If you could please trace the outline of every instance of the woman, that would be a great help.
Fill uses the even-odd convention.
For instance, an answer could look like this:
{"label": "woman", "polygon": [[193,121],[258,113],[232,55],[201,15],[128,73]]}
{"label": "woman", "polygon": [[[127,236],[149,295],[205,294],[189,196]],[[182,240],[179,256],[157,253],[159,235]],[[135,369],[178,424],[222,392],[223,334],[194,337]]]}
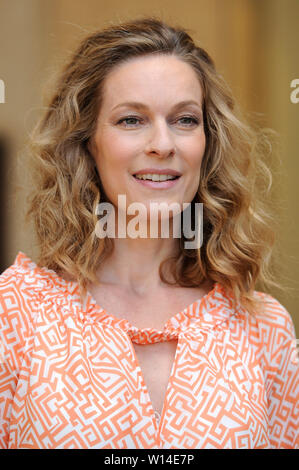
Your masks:
{"label": "woman", "polygon": [[[35,187],[28,212],[33,218],[40,247],[40,256],[37,264],[21,251],[1,277],[1,334],[3,353],[1,376],[1,447],[6,448],[293,448],[299,448],[297,401],[299,396],[299,373],[294,326],[288,312],[274,297],[254,289],[257,281],[277,285],[271,278],[269,262],[274,239],[270,226],[271,219],[254,185],[257,175],[268,174],[254,130],[238,116],[232,96],[207,53],[195,44],[186,31],[170,26],[155,18],[145,18],[98,31],[85,38],[61,74],[47,111],[33,132],[30,147],[35,167]],[[114,222],[118,229],[120,219],[131,229],[134,211],[124,211],[118,195],[126,198],[126,208],[138,203],[143,209],[140,220],[145,228],[151,228],[150,211],[155,203],[180,205],[177,214],[158,213],[158,236],[101,236],[95,228],[101,219],[100,203],[110,204],[115,210]],[[187,247],[185,232],[175,238],[173,229],[187,227],[181,216],[184,207],[192,208],[192,230],[197,221],[197,204],[203,204],[201,224],[203,235],[200,247]],[[163,238],[161,228],[166,219],[170,227],[170,235]]]}

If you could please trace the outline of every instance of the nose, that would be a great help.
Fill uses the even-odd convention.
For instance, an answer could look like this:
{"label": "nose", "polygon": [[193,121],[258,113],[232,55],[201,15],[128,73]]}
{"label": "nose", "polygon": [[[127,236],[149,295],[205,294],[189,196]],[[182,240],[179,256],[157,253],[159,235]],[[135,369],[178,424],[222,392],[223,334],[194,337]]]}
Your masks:
{"label": "nose", "polygon": [[158,122],[154,123],[150,134],[148,143],[146,147],[146,153],[150,155],[154,154],[164,158],[169,156],[173,156],[175,152],[175,147],[174,138],[166,122],[162,119]]}

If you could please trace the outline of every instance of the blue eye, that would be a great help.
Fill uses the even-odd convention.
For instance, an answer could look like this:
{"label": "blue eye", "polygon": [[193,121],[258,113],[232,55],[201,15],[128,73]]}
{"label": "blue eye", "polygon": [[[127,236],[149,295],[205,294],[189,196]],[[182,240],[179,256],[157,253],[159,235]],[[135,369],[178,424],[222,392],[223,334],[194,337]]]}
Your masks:
{"label": "blue eye", "polygon": [[[142,119],[138,117],[134,116],[128,116],[121,119],[117,122],[117,125],[124,123],[126,123],[126,127],[130,127],[135,126],[142,121]],[[199,124],[199,119],[193,116],[181,116],[177,121],[177,122],[182,121],[186,121],[183,124],[184,127],[190,127],[195,125],[195,126]]]}
{"label": "blue eye", "polygon": [[127,121],[140,121],[140,119],[134,116],[130,116],[123,118],[118,121],[117,124],[120,124],[126,121],[128,125],[130,126],[131,125],[135,125],[136,123],[137,122],[133,123],[128,123]]}
{"label": "blue eye", "polygon": [[[194,125],[192,124],[198,125],[199,123],[198,119],[192,116],[184,116],[180,118],[179,117],[179,121],[184,120],[189,120],[189,125],[187,122],[187,126]],[[191,124],[190,122],[191,120]]]}

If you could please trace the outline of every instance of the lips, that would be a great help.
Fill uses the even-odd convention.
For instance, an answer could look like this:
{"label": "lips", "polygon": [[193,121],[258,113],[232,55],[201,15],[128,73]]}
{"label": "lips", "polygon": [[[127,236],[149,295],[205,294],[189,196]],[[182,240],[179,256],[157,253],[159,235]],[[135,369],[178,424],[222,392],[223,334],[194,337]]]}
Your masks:
{"label": "lips", "polygon": [[179,171],[169,168],[164,169],[152,168],[146,168],[137,171],[133,173],[133,176],[143,174],[159,174],[163,175],[163,174],[167,175],[176,176],[181,176],[181,174]]}
{"label": "lips", "polygon": [[154,190],[164,190],[169,189],[173,187],[178,184],[179,184],[180,178],[181,177],[177,177],[173,179],[162,181],[156,181],[139,179],[133,176],[135,182],[140,185],[148,188]]}
{"label": "lips", "polygon": [[[181,176],[176,176],[172,175],[170,176],[175,176],[171,179],[169,180],[175,180],[179,178]],[[154,181],[151,179],[142,179],[143,181]],[[138,174],[134,175],[133,175],[135,179],[142,180],[140,179],[142,178],[138,178],[136,177]],[[156,181],[154,182],[158,182],[160,181]],[[165,181],[164,179],[163,181]]]}

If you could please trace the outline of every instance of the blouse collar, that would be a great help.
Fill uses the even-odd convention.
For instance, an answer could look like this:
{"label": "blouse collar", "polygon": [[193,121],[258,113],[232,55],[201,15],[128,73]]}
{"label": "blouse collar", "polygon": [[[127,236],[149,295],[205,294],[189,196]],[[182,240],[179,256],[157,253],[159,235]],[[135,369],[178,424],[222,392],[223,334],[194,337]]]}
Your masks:
{"label": "blouse collar", "polygon": [[193,302],[181,311],[174,314],[165,324],[163,330],[158,330],[151,328],[139,328],[133,325],[127,320],[123,318],[117,318],[98,305],[92,295],[88,292],[83,305],[80,300],[78,282],[65,280],[54,271],[46,267],[40,267],[23,252],[19,251],[14,262],[14,266],[25,274],[24,278],[25,282],[30,284],[31,288],[38,292],[39,296],[56,304],[62,305],[65,314],[73,310],[84,322],[93,323],[100,323],[107,326],[120,328],[126,331],[134,342],[143,344],[175,339],[181,331],[193,329],[199,327],[205,330],[215,329],[220,324],[226,321],[233,315],[237,315],[242,308],[238,302],[234,302],[234,296],[216,281],[213,288],[207,294]]}

